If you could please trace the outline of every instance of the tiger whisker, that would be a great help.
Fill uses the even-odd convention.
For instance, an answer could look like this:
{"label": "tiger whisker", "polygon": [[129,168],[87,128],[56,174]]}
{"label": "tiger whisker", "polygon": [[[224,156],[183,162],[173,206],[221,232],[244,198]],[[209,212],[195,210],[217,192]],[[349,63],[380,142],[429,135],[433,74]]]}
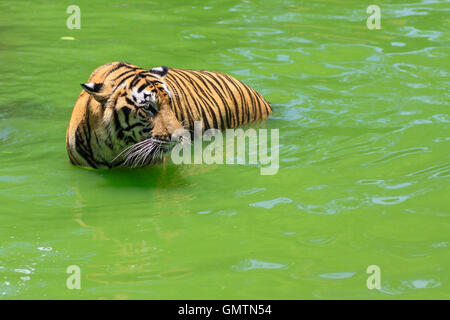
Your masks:
{"label": "tiger whisker", "polygon": [[169,145],[170,143],[161,140],[150,138],[135,144],[123,150],[115,159],[122,157],[123,159],[122,166],[138,167],[142,167],[150,164],[161,158],[166,150],[165,146]]}
{"label": "tiger whisker", "polygon": [[[126,148],[122,151],[114,158],[113,157],[113,162],[119,158],[122,157],[128,157],[131,152],[138,147],[149,143],[149,139],[147,139],[132,145]],[[150,142],[151,144],[151,141]]]}

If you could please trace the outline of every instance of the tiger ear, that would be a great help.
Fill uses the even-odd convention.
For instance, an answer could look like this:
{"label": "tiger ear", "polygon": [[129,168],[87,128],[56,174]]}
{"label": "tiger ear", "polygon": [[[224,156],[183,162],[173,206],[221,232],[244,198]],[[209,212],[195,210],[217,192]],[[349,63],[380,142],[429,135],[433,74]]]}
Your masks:
{"label": "tiger ear", "polygon": [[149,70],[150,73],[160,76],[162,78],[164,78],[167,74],[169,70],[170,69],[166,66],[159,66],[161,67],[156,67]]}
{"label": "tiger ear", "polygon": [[81,84],[81,85],[84,90],[98,101],[100,102],[104,101],[107,97],[107,93],[106,95],[103,91],[104,85],[101,83],[83,83],[85,84]]}

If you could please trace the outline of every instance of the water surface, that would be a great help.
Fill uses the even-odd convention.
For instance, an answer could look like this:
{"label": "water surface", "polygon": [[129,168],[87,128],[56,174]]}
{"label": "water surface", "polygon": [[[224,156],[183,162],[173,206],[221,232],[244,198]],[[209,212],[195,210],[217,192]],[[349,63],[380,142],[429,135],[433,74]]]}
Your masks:
{"label": "water surface", "polygon": [[[253,299],[383,299],[450,298],[448,285],[449,247],[449,62],[448,1],[376,1],[381,8],[381,30],[366,29],[366,7],[372,3],[353,0],[337,1],[199,1],[76,1],[81,9],[81,30],[66,29],[68,1],[1,1],[0,6],[0,260],[0,298],[184,299]],[[280,130],[280,169],[275,176],[262,176],[256,165],[176,165],[169,163],[146,169],[99,171],[79,169],[70,165],[65,150],[65,130],[81,84],[97,66],[119,59],[148,69],[159,65],[226,72],[254,87],[273,103],[274,115],[263,127]],[[66,268],[71,265],[80,266],[82,274],[81,290],[66,289]],[[366,268],[378,264],[382,274],[382,289],[368,290]]]}

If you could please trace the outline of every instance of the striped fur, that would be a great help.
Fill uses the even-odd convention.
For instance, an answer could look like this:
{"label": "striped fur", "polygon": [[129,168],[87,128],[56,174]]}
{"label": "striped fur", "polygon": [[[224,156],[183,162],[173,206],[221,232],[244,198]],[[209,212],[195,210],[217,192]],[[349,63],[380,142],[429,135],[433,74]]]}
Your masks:
{"label": "striped fur", "polygon": [[[147,153],[165,153],[175,144],[170,142],[177,129],[185,128],[192,131],[195,121],[202,121],[204,130],[211,128],[223,129],[236,127],[253,121],[266,119],[271,113],[271,108],[268,102],[256,91],[232,77],[222,73],[207,71],[200,71],[161,67],[146,70],[133,65],[121,62],[113,62],[97,68],[91,75],[88,83],[82,85],[83,89],[75,105],[67,131],[66,146],[71,163],[78,166],[100,168],[128,165],[120,154],[129,147],[149,142],[153,143]],[[152,161],[143,160],[142,165],[149,165]]]}

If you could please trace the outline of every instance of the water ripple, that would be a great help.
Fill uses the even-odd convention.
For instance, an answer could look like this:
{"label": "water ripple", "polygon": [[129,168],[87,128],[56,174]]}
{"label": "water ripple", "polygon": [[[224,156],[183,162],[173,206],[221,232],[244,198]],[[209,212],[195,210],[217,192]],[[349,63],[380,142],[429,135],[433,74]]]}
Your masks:
{"label": "water ripple", "polygon": [[335,273],[329,273],[319,274],[319,277],[329,279],[347,279],[352,277],[357,273],[355,272],[337,272]]}
{"label": "water ripple", "polygon": [[247,271],[257,269],[283,269],[287,268],[287,265],[285,264],[276,263],[263,261],[252,259],[246,259],[246,260],[242,262],[237,265],[233,265],[232,268],[238,271]]}
{"label": "water ripple", "polygon": [[289,203],[293,202],[293,200],[285,197],[280,197],[282,198],[278,198],[271,200],[261,201],[259,202],[251,203],[250,206],[257,207],[262,207],[266,209],[270,209],[277,205],[278,204],[285,203]]}
{"label": "water ripple", "polygon": [[390,196],[392,197],[387,196],[385,197],[373,197],[372,199],[373,203],[377,204],[386,205],[393,205],[401,203],[405,201],[410,197],[408,196]]}

